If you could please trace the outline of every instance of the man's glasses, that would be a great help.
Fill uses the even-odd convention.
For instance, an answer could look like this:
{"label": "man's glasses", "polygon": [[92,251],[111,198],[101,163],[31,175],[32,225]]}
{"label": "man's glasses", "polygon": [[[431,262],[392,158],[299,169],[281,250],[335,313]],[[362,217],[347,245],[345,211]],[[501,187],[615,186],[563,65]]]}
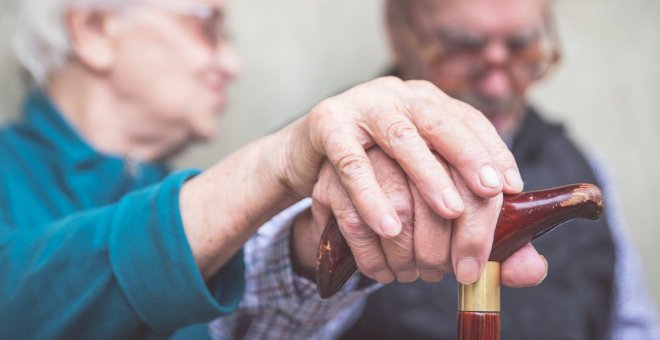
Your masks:
{"label": "man's glasses", "polygon": [[485,54],[492,44],[500,44],[506,53],[506,68],[517,81],[527,82],[539,79],[546,75],[559,60],[559,44],[551,16],[547,12],[544,22],[538,27],[504,37],[495,37],[477,34],[455,27],[442,27],[432,31],[425,32],[410,24],[409,19],[405,15],[401,18],[421,47],[426,64],[427,71],[444,77],[470,79],[481,76],[490,66]]}
{"label": "man's glasses", "polygon": [[433,40],[429,40],[424,46],[424,53],[429,62],[430,67],[446,76],[453,77],[477,77],[489,67],[488,62],[484,55],[487,49],[493,44],[501,44],[500,48],[504,49],[507,59],[506,64],[514,77],[519,80],[531,81],[542,77],[559,61],[558,44],[551,33],[545,26],[501,38],[497,38],[474,34],[454,29],[440,29],[435,32]]}
{"label": "man's glasses", "polygon": [[158,8],[174,14],[180,17],[192,27],[196,30],[198,34],[208,45],[216,47],[227,41],[227,36],[225,26],[224,14],[221,9],[208,5],[200,3],[172,1],[164,0],[145,0],[144,3]]}

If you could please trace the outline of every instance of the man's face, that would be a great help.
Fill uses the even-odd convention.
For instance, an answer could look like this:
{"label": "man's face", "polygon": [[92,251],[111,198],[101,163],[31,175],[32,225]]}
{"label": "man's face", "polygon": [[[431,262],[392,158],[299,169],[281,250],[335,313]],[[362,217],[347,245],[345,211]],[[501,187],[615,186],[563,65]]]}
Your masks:
{"label": "man's face", "polygon": [[407,1],[408,5],[400,8],[405,18],[402,25],[390,24],[390,30],[397,55],[397,62],[405,77],[423,78],[431,81],[450,95],[469,103],[486,114],[497,127],[499,120],[524,108],[525,92],[538,77],[540,63],[544,63],[547,56],[544,49],[545,15],[545,0],[423,0],[419,1]]}
{"label": "man's face", "polygon": [[162,138],[163,133],[169,135],[174,149],[192,138],[206,139],[213,136],[217,128],[217,119],[226,102],[226,85],[237,75],[240,66],[238,58],[233,47],[224,35],[224,2],[220,0],[140,0],[119,17],[123,32],[117,40],[117,60],[109,78],[115,91],[121,99],[147,114],[139,119],[145,126],[136,126],[138,133],[151,135],[155,138]]}

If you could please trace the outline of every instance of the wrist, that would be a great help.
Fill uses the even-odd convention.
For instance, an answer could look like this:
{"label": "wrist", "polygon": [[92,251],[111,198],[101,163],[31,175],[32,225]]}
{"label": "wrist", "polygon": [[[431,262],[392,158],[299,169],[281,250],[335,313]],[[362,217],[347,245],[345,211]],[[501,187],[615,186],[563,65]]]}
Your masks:
{"label": "wrist", "polygon": [[317,180],[319,170],[324,156],[314,148],[310,137],[309,120],[307,115],[290,124],[283,129],[270,136],[269,145],[277,146],[266,150],[268,158],[274,163],[273,168],[278,169],[277,177],[279,181],[286,189],[289,196],[297,200],[311,196],[313,186]]}
{"label": "wrist", "polygon": [[318,242],[318,238],[314,238],[314,222],[311,214],[311,210],[307,209],[296,217],[292,225],[290,236],[290,254],[293,271],[298,275],[313,281],[315,277],[316,261],[316,253]]}

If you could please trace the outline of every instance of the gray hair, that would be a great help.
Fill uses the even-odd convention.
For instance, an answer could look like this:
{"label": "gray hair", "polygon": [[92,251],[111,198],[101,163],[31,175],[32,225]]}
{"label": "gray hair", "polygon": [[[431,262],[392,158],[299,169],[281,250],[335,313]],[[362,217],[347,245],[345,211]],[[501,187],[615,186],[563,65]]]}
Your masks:
{"label": "gray hair", "polygon": [[131,0],[19,0],[18,11],[15,21],[12,43],[15,55],[18,61],[28,72],[37,84],[43,85],[51,73],[65,63],[71,52],[71,46],[66,25],[66,12],[73,8],[89,9],[94,8],[114,9]]}

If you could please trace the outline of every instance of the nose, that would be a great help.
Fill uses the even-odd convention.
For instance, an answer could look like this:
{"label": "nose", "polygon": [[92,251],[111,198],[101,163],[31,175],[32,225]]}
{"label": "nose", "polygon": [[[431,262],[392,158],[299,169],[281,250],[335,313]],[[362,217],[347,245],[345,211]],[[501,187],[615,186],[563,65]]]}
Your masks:
{"label": "nose", "polygon": [[227,41],[223,41],[225,42],[220,42],[218,47],[216,51],[215,60],[215,66],[225,79],[230,81],[235,79],[241,74],[242,65],[239,54],[234,45]]}
{"label": "nose", "polygon": [[483,51],[483,57],[486,63],[492,66],[503,66],[508,62],[510,55],[509,49],[504,42],[497,40],[493,40],[495,41],[490,41]]}
{"label": "nose", "polygon": [[512,81],[508,71],[508,66],[510,55],[508,48],[505,44],[500,41],[492,41],[484,48],[482,57],[485,65],[485,71],[480,78],[479,85],[479,92],[488,97],[493,98],[501,98],[509,96],[512,90]]}

